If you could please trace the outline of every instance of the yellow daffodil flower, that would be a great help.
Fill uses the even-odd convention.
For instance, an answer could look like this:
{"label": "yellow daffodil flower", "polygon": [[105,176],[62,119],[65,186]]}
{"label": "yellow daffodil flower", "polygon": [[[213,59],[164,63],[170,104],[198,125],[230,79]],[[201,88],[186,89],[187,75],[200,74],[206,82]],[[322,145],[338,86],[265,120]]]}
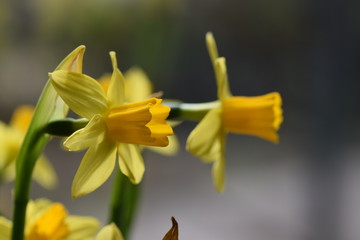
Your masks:
{"label": "yellow daffodil flower", "polygon": [[225,179],[225,139],[227,132],[251,135],[256,136],[275,143],[278,143],[278,135],[276,132],[279,128],[283,120],[281,105],[281,95],[277,92],[270,93],[260,96],[252,97],[232,96],[228,84],[228,80],[226,66],[224,57],[219,57],[215,41],[211,33],[207,33],[206,40],[208,50],[214,68],[218,89],[219,106],[209,111],[194,130],[190,134],[187,141],[187,150],[196,156],[200,157],[204,162],[213,162],[212,173],[214,184],[218,192],[222,192],[224,187]]}
{"label": "yellow daffodil flower", "polygon": [[[60,203],[54,203],[46,199],[38,199],[28,203],[26,215],[25,240],[62,240],[81,239],[88,240],[93,239],[99,228],[99,223],[95,218],[69,215],[65,207]],[[0,239],[5,240],[10,240],[12,222],[3,217],[0,217]]]}
{"label": "yellow daffodil flower", "polygon": [[107,225],[101,229],[101,230],[96,237],[96,239],[94,240],[124,240],[123,236],[121,232],[117,226],[113,223]]}
{"label": "yellow daffodil flower", "polygon": [[120,170],[135,184],[141,181],[144,171],[144,163],[138,145],[159,146],[168,146],[168,136],[173,134],[172,128],[165,122],[171,108],[162,105],[160,99],[152,98],[140,102],[125,104],[124,93],[124,78],[117,66],[115,52],[110,53],[113,71],[107,94],[96,80],[84,74],[60,70],[50,74],[51,81],[58,94],[71,109],[80,116],[89,119],[89,123],[83,128],[75,132],[64,141],[64,146],[71,151],[76,151],[88,148],[73,181],[72,188],[72,194],[74,198],[90,193],[104,183],[110,176],[115,166],[116,152],[118,153]]}
{"label": "yellow daffodil flower", "polygon": [[[17,108],[14,112],[11,120],[9,126],[4,123],[0,122],[0,178],[2,178],[6,181],[11,181],[15,179],[15,161],[20,149],[23,140],[31,120],[33,114],[34,108],[31,106],[24,105]],[[38,160],[35,165],[33,177],[39,184],[48,189],[52,188],[56,185],[57,181],[57,177],[55,172],[51,164],[43,154]]]}
{"label": "yellow daffodil flower", "polygon": [[[124,76],[125,102],[130,103],[138,102],[143,101],[150,98],[158,93],[153,94],[153,86],[150,80],[147,76],[144,71],[139,68],[135,67],[125,72]],[[144,148],[148,149],[157,153],[169,156],[175,155],[179,149],[179,143],[178,138],[174,135],[168,137],[169,139],[169,144],[165,147],[144,146]],[[111,74],[106,74],[99,79],[98,80],[102,86],[106,94],[107,93],[109,86],[111,78]],[[173,121],[168,121],[169,125],[174,127],[177,123]]]}

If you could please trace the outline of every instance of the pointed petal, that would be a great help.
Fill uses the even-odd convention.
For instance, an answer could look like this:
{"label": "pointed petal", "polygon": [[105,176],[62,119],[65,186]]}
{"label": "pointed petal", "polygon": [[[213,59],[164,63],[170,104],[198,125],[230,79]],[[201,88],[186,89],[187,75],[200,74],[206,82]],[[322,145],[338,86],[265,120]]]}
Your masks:
{"label": "pointed petal", "polygon": [[52,165],[47,158],[43,155],[37,160],[34,170],[33,177],[39,184],[45,188],[50,189],[54,189],[57,184],[57,175]]}
{"label": "pointed petal", "polygon": [[169,141],[169,144],[165,147],[161,147],[145,146],[145,148],[160,154],[168,156],[173,156],[177,154],[179,150],[179,142],[178,138],[174,135],[168,137]]}
{"label": "pointed petal", "polygon": [[6,171],[5,170],[5,169],[9,163],[9,160],[7,156],[7,151],[8,151],[6,147],[5,146],[7,138],[6,139],[7,127],[3,122],[0,121],[0,170],[1,168],[0,172]]}
{"label": "pointed petal", "polygon": [[149,79],[144,72],[144,71],[139,68],[132,68],[126,72],[125,75],[125,98],[127,102],[135,102],[142,101],[147,99],[151,96],[153,89],[151,81]]}
{"label": "pointed petal", "polygon": [[221,101],[232,96],[230,91],[229,89],[228,78],[227,74],[226,61],[224,57],[220,57],[222,58],[217,58],[215,62],[215,72],[218,90],[218,97]]}
{"label": "pointed petal", "polygon": [[25,231],[28,231],[39,217],[45,211],[52,205],[52,202],[49,200],[44,198],[40,198],[33,201],[31,199],[28,203],[26,213],[26,227]]}
{"label": "pointed petal", "polygon": [[[75,72],[82,73],[83,63],[83,56],[85,52],[85,47],[86,46],[82,45],[78,47],[72,52],[61,62],[56,70],[65,70]],[[67,115],[69,108],[60,97],[57,97],[55,105],[54,112],[51,118],[54,119],[58,119],[63,118]]]}
{"label": "pointed petal", "polygon": [[212,174],[214,185],[216,189],[219,193],[223,192],[225,183],[225,168],[226,162],[225,158],[224,153],[223,153],[220,159],[214,162],[212,168]]}
{"label": "pointed petal", "polygon": [[78,73],[60,70],[50,73],[51,82],[57,92],[64,101],[74,112],[83,117],[90,119],[96,114],[102,115],[106,113],[108,109],[108,103],[103,90],[101,86],[97,81],[86,75]]}
{"label": "pointed petal", "polygon": [[59,65],[57,69],[60,70],[64,70],[81,73],[82,72],[83,60],[83,56],[85,52],[85,46],[83,45],[81,45],[71,52]]}
{"label": "pointed petal", "polygon": [[120,169],[123,174],[126,175],[133,184],[138,184],[141,180],[143,176],[145,169],[143,158],[140,149],[138,145],[132,144],[119,143],[117,146],[118,150],[119,162]]}
{"label": "pointed petal", "polygon": [[200,158],[205,162],[210,162],[215,161],[220,159],[221,155],[221,138],[223,137],[222,133],[221,112],[221,108],[217,108],[208,112],[202,120],[190,134],[187,140],[186,150]]}
{"label": "pointed petal", "polygon": [[101,230],[96,237],[96,239],[94,240],[122,240],[124,239],[118,227],[113,223],[108,225],[107,225],[101,229]]}
{"label": "pointed petal", "polygon": [[114,52],[110,52],[111,62],[112,60],[113,72],[111,78],[107,95],[109,98],[113,106],[124,104],[125,100],[125,96],[124,83],[125,79],[121,72],[118,68],[117,64],[116,53]]}
{"label": "pointed petal", "polygon": [[72,186],[72,197],[75,198],[85,195],[93,191],[103,184],[109,177],[114,169],[116,153],[116,148],[114,144],[107,141],[105,141],[97,145],[90,147],[83,158],[74,178]]}
{"label": "pointed petal", "polygon": [[209,31],[206,35],[206,43],[207,47],[210,57],[211,61],[213,66],[215,66],[215,60],[219,57],[218,55],[218,51],[215,40],[212,33],[210,32]]}
{"label": "pointed petal", "polygon": [[98,220],[92,217],[86,217],[74,216],[70,215],[65,219],[65,223],[67,224],[69,232],[69,235],[64,239],[68,240],[89,239],[94,239],[95,234],[96,234],[100,227],[100,224]]}
{"label": "pointed petal", "polygon": [[5,170],[2,174],[3,174],[2,178],[7,182],[9,182],[14,181],[16,173],[16,170],[15,161],[11,162],[7,165],[7,166]]}
{"label": "pointed petal", "polygon": [[64,143],[64,146],[70,151],[78,151],[89,147],[89,146],[97,144],[103,141],[106,133],[106,127],[104,123],[103,119],[101,115],[95,115],[89,122],[85,127],[75,132],[70,136],[68,137]]}

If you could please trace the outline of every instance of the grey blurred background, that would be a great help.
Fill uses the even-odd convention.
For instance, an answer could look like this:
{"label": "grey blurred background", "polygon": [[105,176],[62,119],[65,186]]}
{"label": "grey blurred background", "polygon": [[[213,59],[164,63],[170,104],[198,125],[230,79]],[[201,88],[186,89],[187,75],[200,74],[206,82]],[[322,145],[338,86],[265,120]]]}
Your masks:
{"label": "grey blurred background", "polygon": [[[83,43],[87,48],[84,59],[84,73],[97,78],[111,70],[108,52],[112,50],[117,52],[120,70],[124,71],[133,66],[140,66],[153,82],[156,91],[163,90],[166,98],[180,99],[186,102],[204,102],[216,99],[216,87],[212,69],[205,45],[205,33],[210,30],[214,33],[221,55],[226,57],[231,89],[234,95],[258,95],[277,90],[283,96],[285,120],[280,131],[280,145],[275,145],[250,136],[229,135],[227,147],[227,184],[224,194],[217,194],[212,185],[210,165],[205,165],[184,150],[186,138],[196,123],[187,122],[174,129],[180,138],[182,150],[177,156],[169,158],[145,151],[146,169],[139,208],[131,239],[161,239],[170,227],[170,217],[175,216],[179,223],[181,239],[307,240],[360,239],[360,162],[360,85],[359,81],[360,45],[360,2],[355,0],[312,1],[308,0],[242,0],[238,1],[222,0],[183,1],[179,0],[81,0],[77,1],[17,0],[2,0],[0,6],[0,121],[8,122],[15,107],[21,104],[35,104],[47,79],[47,74],[72,50]],[[70,195],[71,181],[84,153],[67,153],[60,148],[61,140],[55,139],[48,146],[45,153],[56,167],[60,181],[57,189],[49,192],[34,184],[32,190],[32,198],[45,197],[65,203],[72,214],[96,216],[105,223],[111,180],[92,194],[72,201]],[[11,218],[11,184],[5,184],[0,191],[0,210]]]}

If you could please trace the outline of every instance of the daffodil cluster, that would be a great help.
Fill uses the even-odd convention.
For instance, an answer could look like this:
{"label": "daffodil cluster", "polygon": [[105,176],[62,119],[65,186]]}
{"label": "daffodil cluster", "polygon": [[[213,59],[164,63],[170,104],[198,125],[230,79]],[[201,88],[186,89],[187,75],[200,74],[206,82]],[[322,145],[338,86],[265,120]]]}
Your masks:
{"label": "daffodil cluster", "polygon": [[[0,239],[51,240],[90,239],[104,240],[108,239],[123,240],[128,229],[119,230],[119,225],[129,227],[123,221],[130,221],[136,202],[135,185],[141,182],[145,171],[145,166],[142,151],[148,149],[169,156],[173,155],[179,150],[179,143],[173,132],[173,127],[185,120],[200,121],[187,138],[186,149],[206,163],[212,163],[212,176],[216,190],[220,193],[224,190],[226,162],[225,154],[226,142],[226,134],[231,133],[252,135],[275,143],[279,142],[278,130],[283,120],[281,106],[283,100],[277,91],[256,97],[232,96],[229,86],[225,58],[219,56],[218,51],[213,35],[209,32],[206,36],[206,43],[214,71],[218,89],[217,100],[212,102],[192,104],[179,101],[162,99],[162,92],[153,92],[152,82],[140,68],[132,68],[123,75],[118,66],[115,52],[109,52],[112,65],[112,73],[96,79],[82,73],[82,61],[85,48],[80,46],[67,56],[53,72],[49,73],[49,79],[35,109],[26,105],[17,109],[9,125],[0,122],[0,177],[9,180],[15,179],[13,223],[4,217],[0,217]],[[57,179],[55,171],[43,154],[44,149],[51,136],[67,136],[63,144],[66,150],[73,151],[86,150],[72,183],[71,196],[75,198],[91,193],[102,185],[116,168],[117,176],[114,181],[114,187],[110,209],[111,217],[107,225],[100,230],[100,223],[94,218],[69,215],[64,205],[44,199],[30,201],[30,181],[32,177],[47,189],[53,187]],[[178,240],[178,223],[172,218],[173,226],[163,239],[170,240]],[[66,118],[69,109],[78,115],[77,119]],[[121,194],[126,194],[130,200],[123,199]]]}

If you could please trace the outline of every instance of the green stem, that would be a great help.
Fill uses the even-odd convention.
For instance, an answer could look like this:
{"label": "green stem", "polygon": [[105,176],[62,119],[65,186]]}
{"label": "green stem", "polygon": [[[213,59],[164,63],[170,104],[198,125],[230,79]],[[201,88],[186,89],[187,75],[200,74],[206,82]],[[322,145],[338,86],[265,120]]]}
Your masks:
{"label": "green stem", "polygon": [[124,237],[126,239],[131,227],[134,216],[136,210],[137,202],[139,194],[139,185],[135,185],[130,182],[127,177],[118,170],[117,171],[116,176],[114,180],[110,206],[109,218],[108,223],[115,223],[121,230]]}
{"label": "green stem", "polygon": [[163,104],[171,108],[171,110],[168,119],[181,119],[188,120],[199,121],[211,110],[215,108],[220,106],[220,102],[218,101],[212,101],[214,102],[198,103],[192,103],[170,102],[164,102]]}
{"label": "green stem", "polygon": [[[16,174],[14,194],[14,208],[13,217],[12,240],[23,240],[24,236],[25,220],[27,203],[29,199],[32,175],[35,164],[37,160],[42,153],[50,137],[51,136],[45,133],[45,129],[49,121],[55,119],[60,119],[66,117],[67,111],[64,102],[59,100],[59,97],[55,90],[52,86],[50,80],[48,80],[42,92],[37,104],[35,111],[16,160]],[[82,59],[85,48],[84,46],[80,46],[70,53],[58,66],[55,70],[63,69],[69,70],[73,69],[80,73],[82,69]]]}
{"label": "green stem", "polygon": [[57,120],[49,122],[45,129],[45,132],[51,135],[60,136],[64,137],[65,136],[69,136],[76,131],[80,129],[85,127],[89,121],[90,120],[88,120],[84,118],[80,119],[65,118],[63,119]]}
{"label": "green stem", "polygon": [[18,165],[16,170],[15,191],[14,208],[13,217],[12,240],[22,240],[24,236],[25,220],[26,211],[27,203],[29,199],[31,183],[32,173],[37,159],[42,152],[48,140],[49,136],[42,133],[41,129],[30,131],[26,136],[16,161]]}

